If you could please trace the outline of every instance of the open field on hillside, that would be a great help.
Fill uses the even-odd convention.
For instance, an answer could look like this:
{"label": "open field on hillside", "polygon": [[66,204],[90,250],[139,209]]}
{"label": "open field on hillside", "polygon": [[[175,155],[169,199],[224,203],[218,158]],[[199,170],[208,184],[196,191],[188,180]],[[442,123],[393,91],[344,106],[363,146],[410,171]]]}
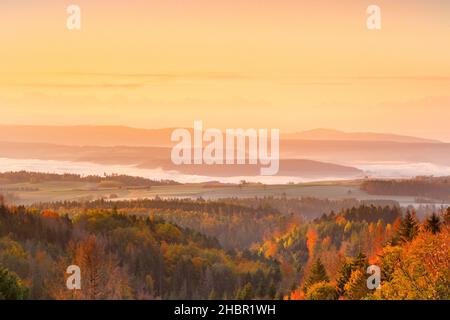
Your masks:
{"label": "open field on hillside", "polygon": [[7,194],[8,203],[22,205],[28,205],[33,203],[69,200],[91,200],[102,198],[117,200],[160,197],[165,198],[199,198],[212,199],[236,197],[242,198],[272,196],[279,197],[283,196],[290,197],[308,197],[336,199],[354,198],[358,200],[370,200],[379,199],[394,200],[404,205],[414,203],[414,197],[398,196],[370,195],[359,189],[360,181],[326,181],[311,183],[276,185],[249,184],[243,185],[230,185],[220,184],[216,185],[204,184],[191,184],[134,188],[125,187],[117,188],[101,188],[96,183],[73,182],[57,182],[23,183],[0,185],[0,193]]}

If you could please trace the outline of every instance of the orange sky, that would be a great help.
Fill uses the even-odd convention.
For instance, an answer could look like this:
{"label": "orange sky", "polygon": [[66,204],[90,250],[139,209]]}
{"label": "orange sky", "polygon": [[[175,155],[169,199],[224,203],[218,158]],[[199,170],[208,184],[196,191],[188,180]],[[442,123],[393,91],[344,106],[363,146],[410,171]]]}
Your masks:
{"label": "orange sky", "polygon": [[[247,0],[215,1],[210,0],[116,1],[74,0],[69,2],[57,0],[50,1],[3,0],[0,7],[0,124],[119,124],[149,128],[191,126],[194,119],[203,120],[206,127],[269,127],[290,131],[324,127],[353,131],[375,131],[416,135],[450,141],[450,2],[434,0],[428,1],[353,1]],[[66,30],[66,6],[73,3],[82,8],[82,31]],[[369,31],[366,27],[366,9],[369,4],[378,4],[382,11],[382,31]]]}

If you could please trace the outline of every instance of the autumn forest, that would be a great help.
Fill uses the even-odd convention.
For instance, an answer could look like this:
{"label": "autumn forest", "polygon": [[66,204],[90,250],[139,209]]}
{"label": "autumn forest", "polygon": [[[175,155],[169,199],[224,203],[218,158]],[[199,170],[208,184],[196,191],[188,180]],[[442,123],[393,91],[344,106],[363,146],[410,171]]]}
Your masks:
{"label": "autumn forest", "polygon": [[[246,0],[230,1],[130,0],[0,1],[0,320],[8,304],[17,319],[21,310],[49,316],[106,319],[106,309],[121,318],[180,319],[283,319],[304,316],[309,307],[319,319],[323,310],[332,313],[332,319],[388,315],[379,305],[395,304],[412,313],[436,309],[391,300],[424,300],[435,305],[450,300],[450,0],[359,1]],[[85,309],[98,306],[99,317]],[[224,317],[219,307],[230,310]],[[359,304],[365,313],[355,311]]]}
{"label": "autumn forest", "polygon": [[[354,201],[334,201],[305,198],[294,199],[269,197],[244,199],[232,198],[219,200],[191,199],[151,199],[110,201],[103,199],[88,202],[64,201],[23,206],[9,205],[2,198],[0,206],[0,297],[6,299],[277,299],[283,300],[364,299],[450,299],[450,207],[430,212],[419,219],[414,209],[395,206],[370,204]],[[65,271],[68,265],[78,265],[83,272],[81,290],[67,290],[65,283],[67,276]],[[370,290],[367,285],[367,267],[377,265],[381,270],[381,288]],[[298,207],[312,207],[330,210],[314,215],[299,215]]]}

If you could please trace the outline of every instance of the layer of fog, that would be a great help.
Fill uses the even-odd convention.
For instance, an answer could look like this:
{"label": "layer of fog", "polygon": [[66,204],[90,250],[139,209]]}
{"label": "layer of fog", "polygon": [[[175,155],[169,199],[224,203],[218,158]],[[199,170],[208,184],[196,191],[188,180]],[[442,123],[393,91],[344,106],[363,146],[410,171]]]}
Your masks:
{"label": "layer of fog", "polygon": [[[329,177],[323,177],[319,179],[310,179],[298,177],[269,176],[233,177],[213,177],[181,174],[175,171],[167,171],[160,169],[146,169],[123,165],[106,165],[93,163],[49,160],[25,159],[16,159],[0,158],[0,172],[17,171],[25,170],[26,171],[56,173],[60,174],[65,173],[79,174],[83,176],[87,175],[122,174],[133,176],[138,176],[158,180],[174,180],[183,183],[191,183],[211,181],[219,181],[225,183],[238,183],[243,180],[250,182],[258,182],[268,184],[279,184],[309,182],[329,180],[343,180],[343,178]],[[364,171],[366,176],[372,177],[391,178],[405,178],[423,175],[428,175],[439,176],[450,175],[450,166],[441,166],[429,163],[384,162],[380,163],[346,163]]]}

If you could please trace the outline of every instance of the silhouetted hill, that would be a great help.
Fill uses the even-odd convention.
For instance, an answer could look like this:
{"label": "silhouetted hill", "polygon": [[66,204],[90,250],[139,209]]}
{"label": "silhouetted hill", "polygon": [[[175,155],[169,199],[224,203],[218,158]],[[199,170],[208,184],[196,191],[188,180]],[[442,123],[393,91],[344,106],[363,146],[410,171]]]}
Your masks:
{"label": "silhouetted hill", "polygon": [[[65,145],[90,146],[169,146],[173,144],[169,139],[174,128],[154,129],[142,129],[123,126],[32,126],[10,125],[0,125],[0,141],[42,143]],[[333,141],[386,141],[408,143],[440,143],[440,141],[399,135],[379,133],[348,133],[340,131],[327,129],[316,129],[314,130],[292,133],[282,134],[281,139],[290,139]]]}
{"label": "silhouetted hill", "polygon": [[[80,162],[90,162],[102,164],[135,165],[141,168],[151,169],[160,168],[167,170],[175,170],[185,174],[191,174],[207,176],[250,176],[259,175],[259,166],[251,165],[187,165],[177,166],[172,163],[170,155],[171,149],[160,147],[138,147],[118,146],[114,147],[76,146],[68,146],[43,144],[0,142],[0,158],[25,159],[58,160]],[[281,159],[279,175],[310,178],[350,178],[361,177],[363,174],[361,170],[352,167],[301,159]]]}
{"label": "silhouetted hill", "polygon": [[352,132],[350,133],[336,130],[328,129],[315,129],[311,130],[286,134],[282,136],[282,138],[289,139],[316,140],[323,140],[354,141],[386,141],[408,143],[440,143],[440,141],[415,137],[401,135],[380,133],[364,132]]}

